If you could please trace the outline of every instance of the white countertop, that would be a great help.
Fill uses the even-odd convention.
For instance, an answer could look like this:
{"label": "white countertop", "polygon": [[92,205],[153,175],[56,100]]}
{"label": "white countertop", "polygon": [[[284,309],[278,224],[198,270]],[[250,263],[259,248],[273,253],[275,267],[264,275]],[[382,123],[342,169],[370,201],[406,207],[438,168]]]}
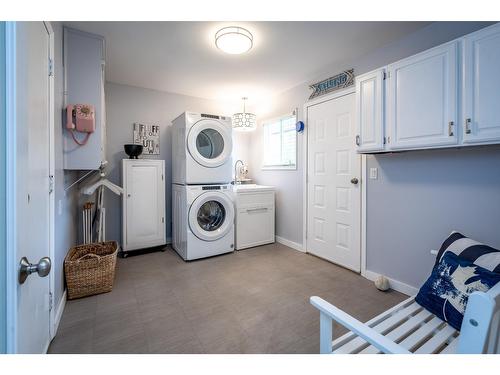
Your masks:
{"label": "white countertop", "polygon": [[264,191],[274,191],[275,187],[271,186],[267,186],[254,184],[238,184],[233,186],[233,191],[237,193],[251,192]]}

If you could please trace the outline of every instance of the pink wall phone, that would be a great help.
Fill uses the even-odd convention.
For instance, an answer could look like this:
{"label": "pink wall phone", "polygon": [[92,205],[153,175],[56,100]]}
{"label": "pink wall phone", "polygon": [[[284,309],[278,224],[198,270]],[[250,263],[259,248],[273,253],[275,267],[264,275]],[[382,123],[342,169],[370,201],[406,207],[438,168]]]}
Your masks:
{"label": "pink wall phone", "polygon": [[[66,127],[70,132],[74,141],[79,145],[82,146],[86,144],[90,136],[95,130],[95,113],[94,106],[89,104],[71,104],[67,106],[67,120]],[[76,138],[74,131],[81,132],[86,134],[85,138],[81,141]]]}

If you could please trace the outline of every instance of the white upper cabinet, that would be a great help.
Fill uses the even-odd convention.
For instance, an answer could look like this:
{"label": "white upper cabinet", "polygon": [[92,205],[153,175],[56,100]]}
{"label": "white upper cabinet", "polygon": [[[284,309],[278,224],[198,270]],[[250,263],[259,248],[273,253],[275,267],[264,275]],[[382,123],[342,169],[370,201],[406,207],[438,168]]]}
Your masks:
{"label": "white upper cabinet", "polygon": [[358,147],[358,152],[369,152],[384,151],[384,79],[385,69],[379,69],[356,77],[356,110],[357,116],[356,120],[357,128],[356,143]]}
{"label": "white upper cabinet", "polygon": [[388,69],[389,76],[388,89],[388,122],[390,134],[389,149],[400,149],[427,148],[458,144],[458,132],[456,131],[457,119],[458,59],[457,42],[453,42],[432,49],[390,65]]}
{"label": "white upper cabinet", "polygon": [[464,72],[463,137],[464,143],[498,143],[500,137],[500,23],[469,35],[464,38]]}

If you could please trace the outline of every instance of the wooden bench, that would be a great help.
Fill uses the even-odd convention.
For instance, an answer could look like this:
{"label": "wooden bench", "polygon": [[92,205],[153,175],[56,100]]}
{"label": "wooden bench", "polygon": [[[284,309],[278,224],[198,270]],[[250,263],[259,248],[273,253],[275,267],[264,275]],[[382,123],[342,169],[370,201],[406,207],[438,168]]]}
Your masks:
{"label": "wooden bench", "polygon": [[[315,296],[311,297],[309,302],[320,311],[320,354],[352,354],[377,353],[414,354],[433,353],[439,354],[452,353],[500,353],[500,282],[487,292],[475,292],[470,295],[460,332],[451,327],[445,322],[421,306],[411,297],[367,322],[363,323],[319,297]],[[332,324],[334,320],[351,331],[332,342],[333,333]]]}

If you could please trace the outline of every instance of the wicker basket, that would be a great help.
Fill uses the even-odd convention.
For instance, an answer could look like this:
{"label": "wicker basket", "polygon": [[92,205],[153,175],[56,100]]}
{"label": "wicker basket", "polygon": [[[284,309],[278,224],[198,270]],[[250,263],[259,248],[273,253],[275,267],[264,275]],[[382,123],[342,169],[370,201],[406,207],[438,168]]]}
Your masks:
{"label": "wicker basket", "polygon": [[113,286],[118,246],[117,241],[109,241],[107,242],[86,244],[73,247],[69,250],[64,262],[65,275],[68,291],[68,299],[73,299],[112,291]]}

